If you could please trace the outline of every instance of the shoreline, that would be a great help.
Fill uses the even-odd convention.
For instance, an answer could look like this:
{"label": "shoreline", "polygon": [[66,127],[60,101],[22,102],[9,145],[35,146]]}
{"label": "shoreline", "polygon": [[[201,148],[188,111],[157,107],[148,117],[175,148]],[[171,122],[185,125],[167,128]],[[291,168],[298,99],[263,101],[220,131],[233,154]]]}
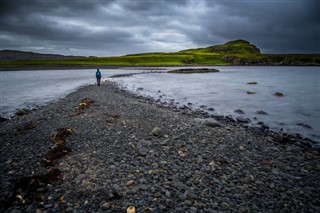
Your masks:
{"label": "shoreline", "polygon": [[[250,211],[254,212],[290,210],[303,211],[318,211],[320,207],[317,195],[320,185],[318,180],[320,155],[318,150],[310,148],[308,144],[301,140],[254,128],[249,128],[239,123],[217,116],[210,118],[205,115],[176,108],[168,108],[160,103],[136,96],[120,89],[109,82],[99,87],[92,85],[82,87],[56,102],[40,108],[24,116],[11,119],[0,124],[1,146],[0,166],[1,170],[1,196],[0,209],[9,212],[14,208],[22,210],[61,211],[73,210],[80,211],[89,211],[124,212],[130,206],[134,206],[140,213],[146,208],[156,212],[216,211]],[[20,179],[29,180],[36,177],[46,184],[41,184],[18,199],[16,198],[21,192],[15,189]],[[65,155],[53,160],[49,166],[44,163],[44,158],[48,159],[48,154],[58,142],[64,144]],[[60,172],[58,180],[48,183],[39,177],[54,169]],[[57,140],[57,131],[61,128],[70,129],[71,134],[62,139]],[[35,200],[38,195],[44,197],[41,202]]]}
{"label": "shoreline", "polygon": [[281,65],[277,64],[273,65],[213,65],[208,64],[202,65],[192,65],[187,64],[183,65],[154,65],[138,66],[116,65],[85,65],[63,66],[21,66],[5,67],[1,67],[0,65],[0,71],[2,72],[17,71],[22,71],[43,70],[63,70],[84,69],[98,69],[96,68],[103,69],[121,69],[130,68],[134,69],[145,68],[160,68],[181,67],[235,67],[239,66],[260,67],[274,67],[278,66],[283,67],[316,67],[320,66],[320,65]]}

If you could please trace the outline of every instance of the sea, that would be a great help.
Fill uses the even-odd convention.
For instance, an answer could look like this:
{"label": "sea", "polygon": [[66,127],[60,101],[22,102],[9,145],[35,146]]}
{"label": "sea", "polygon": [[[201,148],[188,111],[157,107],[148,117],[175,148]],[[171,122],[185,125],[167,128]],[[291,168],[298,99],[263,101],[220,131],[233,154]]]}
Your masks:
{"label": "sea", "polygon": [[[263,122],[275,131],[281,131],[293,134],[299,134],[320,143],[320,67],[311,67],[297,66],[293,67],[281,66],[215,66],[213,67],[197,67],[201,68],[215,68],[221,72],[213,73],[175,74],[166,72],[175,69],[181,69],[186,67],[153,67],[145,68],[101,69],[103,78],[116,82],[121,87],[135,94],[156,99],[179,106],[189,106],[196,110],[200,109],[212,114],[236,117],[240,116],[251,119],[251,125],[255,125],[259,122]],[[95,69],[86,70],[49,70],[0,72],[0,112],[2,117],[12,117],[16,110],[22,108],[37,108],[64,97],[69,93],[82,86],[95,83]],[[109,78],[116,74],[133,74],[114,78]],[[283,93],[281,97],[273,95],[276,93]],[[257,84],[247,84],[253,81]],[[244,114],[238,114],[240,110]],[[266,112],[261,115],[261,111]]]}

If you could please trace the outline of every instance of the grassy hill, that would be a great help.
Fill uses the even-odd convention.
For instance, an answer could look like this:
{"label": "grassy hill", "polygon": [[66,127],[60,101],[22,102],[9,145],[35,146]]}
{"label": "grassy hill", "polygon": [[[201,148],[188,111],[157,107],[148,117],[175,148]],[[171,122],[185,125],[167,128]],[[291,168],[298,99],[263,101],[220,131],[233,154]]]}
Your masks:
{"label": "grassy hill", "polygon": [[178,52],[166,53],[162,52],[134,54],[116,57],[89,57],[48,59],[34,60],[8,60],[2,60],[6,57],[1,56],[0,67],[3,70],[18,69],[24,67],[31,67],[35,68],[40,67],[45,68],[68,67],[117,66],[177,66],[200,65],[316,65],[320,65],[320,54],[262,54],[257,47],[244,40],[234,40],[221,45],[217,45],[203,48],[183,50]]}

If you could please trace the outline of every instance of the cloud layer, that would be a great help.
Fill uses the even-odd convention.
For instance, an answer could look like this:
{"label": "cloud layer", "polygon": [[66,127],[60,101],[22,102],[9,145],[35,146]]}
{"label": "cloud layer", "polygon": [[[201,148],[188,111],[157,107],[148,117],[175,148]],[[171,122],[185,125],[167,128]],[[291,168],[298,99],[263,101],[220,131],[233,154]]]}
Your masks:
{"label": "cloud layer", "polygon": [[265,53],[320,53],[320,27],[318,11],[320,4],[318,0],[279,0],[257,1],[244,0],[240,1],[230,0],[225,1],[219,0],[161,0],[157,1],[145,0],[111,0],[107,1],[97,0],[83,0],[73,1],[57,0],[53,1],[33,0],[2,0],[0,4],[0,29],[1,49],[11,49],[49,53],[58,53],[68,55],[85,55],[106,56],[145,52],[163,52],[178,51],[183,49],[209,46],[224,43],[230,40],[239,39],[245,39],[256,45]]}

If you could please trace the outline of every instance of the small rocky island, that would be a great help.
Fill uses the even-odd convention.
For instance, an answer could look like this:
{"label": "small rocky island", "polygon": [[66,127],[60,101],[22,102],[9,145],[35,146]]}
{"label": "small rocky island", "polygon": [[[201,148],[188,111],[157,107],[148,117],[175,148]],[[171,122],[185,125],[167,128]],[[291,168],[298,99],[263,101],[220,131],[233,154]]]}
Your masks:
{"label": "small rocky island", "polygon": [[184,74],[197,73],[209,73],[220,72],[219,70],[211,68],[210,69],[206,68],[200,68],[198,69],[181,69],[168,71],[168,73],[180,73]]}

